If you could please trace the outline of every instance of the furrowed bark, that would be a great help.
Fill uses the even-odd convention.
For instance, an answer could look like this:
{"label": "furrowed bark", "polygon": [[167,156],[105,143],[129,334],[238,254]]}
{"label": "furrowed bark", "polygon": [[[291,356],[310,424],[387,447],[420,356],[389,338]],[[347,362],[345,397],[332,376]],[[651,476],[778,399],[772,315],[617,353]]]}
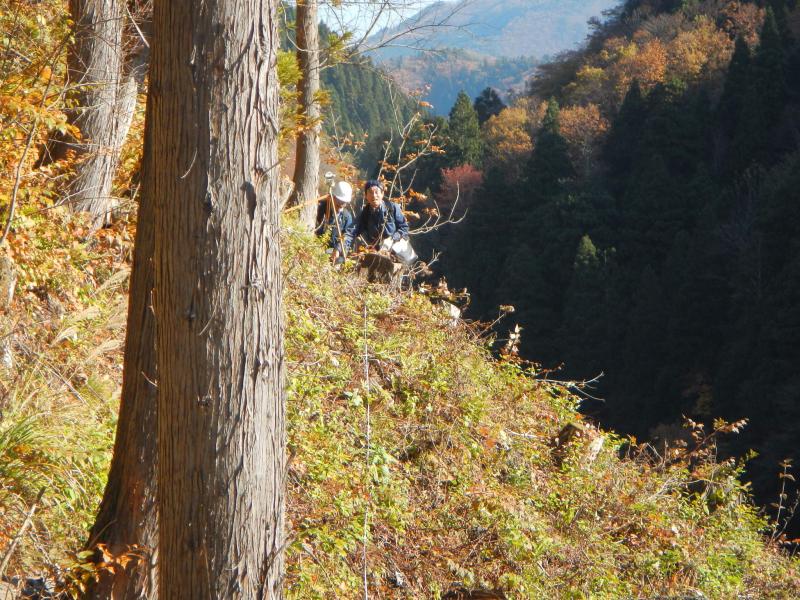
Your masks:
{"label": "furrowed bark", "polygon": [[[94,600],[155,600],[158,596],[156,583],[157,529],[157,402],[155,338],[155,319],[151,303],[151,295],[154,283],[153,253],[154,249],[154,207],[150,164],[143,164],[144,188],[139,207],[130,288],[121,403],[112,463],[103,499],[87,545],[90,550],[103,543],[114,556],[129,554],[136,557],[123,572],[101,572],[100,580],[87,591],[83,598]],[[145,158],[152,161],[150,125],[145,131]]]}
{"label": "furrowed bark", "polygon": [[[73,88],[70,96],[75,105],[70,111],[70,122],[81,130],[81,139],[55,139],[54,158],[62,157],[68,148],[72,148],[80,158],[65,201],[75,212],[89,212],[96,226],[107,224],[118,201],[111,195],[113,180],[119,160],[120,151],[129,131],[135,108],[138,90],[143,80],[143,69],[135,55],[132,61],[126,61],[124,44],[127,16],[124,0],[70,0],[70,12],[74,22],[74,41],[68,56],[69,83]],[[49,162],[43,158],[39,164]]]}
{"label": "furrowed bark", "polygon": [[277,37],[276,0],[161,0],[155,4],[150,90],[153,129],[151,187],[155,209],[155,310],[157,322],[158,389],[159,597],[163,600],[194,598],[282,598],[285,451],[279,213]]}

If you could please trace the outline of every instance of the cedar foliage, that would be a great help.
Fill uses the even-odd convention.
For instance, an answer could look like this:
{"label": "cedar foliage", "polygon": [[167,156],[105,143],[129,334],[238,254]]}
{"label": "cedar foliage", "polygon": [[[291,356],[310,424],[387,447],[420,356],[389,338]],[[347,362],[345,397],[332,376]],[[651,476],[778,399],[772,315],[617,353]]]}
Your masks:
{"label": "cedar foliage", "polygon": [[367,134],[378,137],[386,131],[387,123],[393,123],[398,113],[404,122],[417,110],[417,104],[396,88],[395,84],[368,59],[364,59],[352,64],[348,63],[336,65],[322,71],[321,77],[323,88],[328,94],[327,118],[323,122],[324,130],[330,135],[336,134],[340,136],[351,134],[357,139]]}
{"label": "cedar foliage", "polygon": [[449,120],[447,129],[448,147],[448,156],[451,162],[456,165],[465,164],[479,165],[482,152],[482,142],[480,132],[479,115],[466,93],[462,90],[458,95],[456,101],[449,114]]}
{"label": "cedar foliage", "polygon": [[478,115],[479,124],[482,125],[490,118],[497,115],[507,107],[503,102],[495,89],[487,86],[475,99],[474,107]]}

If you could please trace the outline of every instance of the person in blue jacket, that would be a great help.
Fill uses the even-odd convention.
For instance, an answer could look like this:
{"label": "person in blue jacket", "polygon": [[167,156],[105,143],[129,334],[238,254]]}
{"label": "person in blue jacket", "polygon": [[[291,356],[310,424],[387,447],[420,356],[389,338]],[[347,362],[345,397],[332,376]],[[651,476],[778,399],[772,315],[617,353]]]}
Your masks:
{"label": "person in blue jacket", "polygon": [[355,237],[354,233],[356,226],[356,222],[350,207],[352,199],[352,187],[346,182],[340,181],[332,188],[331,193],[318,203],[315,232],[317,236],[322,236],[329,228],[331,232],[329,248],[331,253],[331,261],[335,264],[340,264],[344,262],[346,256],[350,251]]}
{"label": "person in blue jacket", "polygon": [[353,234],[354,239],[361,236],[369,248],[378,248],[386,238],[390,238],[394,241],[409,240],[409,227],[406,219],[399,204],[384,198],[384,186],[379,180],[368,180],[364,186],[366,203],[357,221]]}

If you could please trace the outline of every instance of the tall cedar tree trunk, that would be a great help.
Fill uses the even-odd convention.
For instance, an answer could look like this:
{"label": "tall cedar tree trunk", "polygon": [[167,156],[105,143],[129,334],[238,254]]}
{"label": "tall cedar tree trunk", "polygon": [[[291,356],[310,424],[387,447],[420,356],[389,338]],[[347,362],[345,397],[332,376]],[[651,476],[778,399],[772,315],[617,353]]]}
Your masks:
{"label": "tall cedar tree trunk", "polygon": [[150,86],[153,118],[149,184],[155,206],[155,280],[154,303],[157,324],[158,404],[159,599],[270,599],[282,597],[285,452],[279,203],[277,37],[277,0],[157,0],[155,4]]}
{"label": "tall cedar tree trunk", "polygon": [[299,83],[298,120],[300,128],[297,137],[293,203],[302,205],[301,212],[301,221],[309,230],[313,229],[316,213],[316,204],[314,200],[318,195],[320,163],[320,140],[321,114],[319,101],[320,79],[318,12],[318,0],[298,0],[296,10],[296,33],[297,55],[301,73],[301,79]]}
{"label": "tall cedar tree trunk", "polygon": [[131,124],[136,102],[138,86],[136,69],[126,66],[123,44],[126,19],[125,0],[69,0],[70,11],[74,24],[74,40],[68,56],[69,84],[75,88],[72,97],[77,105],[72,111],[70,121],[81,130],[81,139],[68,144],[84,157],[77,166],[75,175],[70,185],[67,201],[75,211],[90,213],[95,224],[101,225],[110,221],[110,214],[116,203],[111,194],[113,179],[119,159],[119,154]]}
{"label": "tall cedar tree trunk", "polygon": [[144,189],[139,206],[130,289],[121,404],[112,463],[104,495],[97,518],[89,536],[89,549],[103,543],[114,556],[130,553],[142,558],[132,561],[124,571],[113,573],[102,570],[100,580],[83,596],[84,600],[153,600],[157,599],[156,566],[158,533],[156,494],[157,456],[156,385],[155,320],[151,303],[151,294],[154,282],[153,254],[154,250],[154,207],[153,178],[149,176],[152,166],[150,106],[148,116],[145,139]]}

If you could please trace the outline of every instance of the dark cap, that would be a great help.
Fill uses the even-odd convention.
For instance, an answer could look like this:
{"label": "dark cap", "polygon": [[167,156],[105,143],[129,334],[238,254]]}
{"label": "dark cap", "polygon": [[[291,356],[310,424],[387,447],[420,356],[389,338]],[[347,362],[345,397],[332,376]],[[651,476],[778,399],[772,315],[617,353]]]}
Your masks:
{"label": "dark cap", "polygon": [[364,190],[365,193],[373,187],[378,187],[383,193],[385,190],[384,186],[381,181],[374,179],[370,179],[365,183]]}

